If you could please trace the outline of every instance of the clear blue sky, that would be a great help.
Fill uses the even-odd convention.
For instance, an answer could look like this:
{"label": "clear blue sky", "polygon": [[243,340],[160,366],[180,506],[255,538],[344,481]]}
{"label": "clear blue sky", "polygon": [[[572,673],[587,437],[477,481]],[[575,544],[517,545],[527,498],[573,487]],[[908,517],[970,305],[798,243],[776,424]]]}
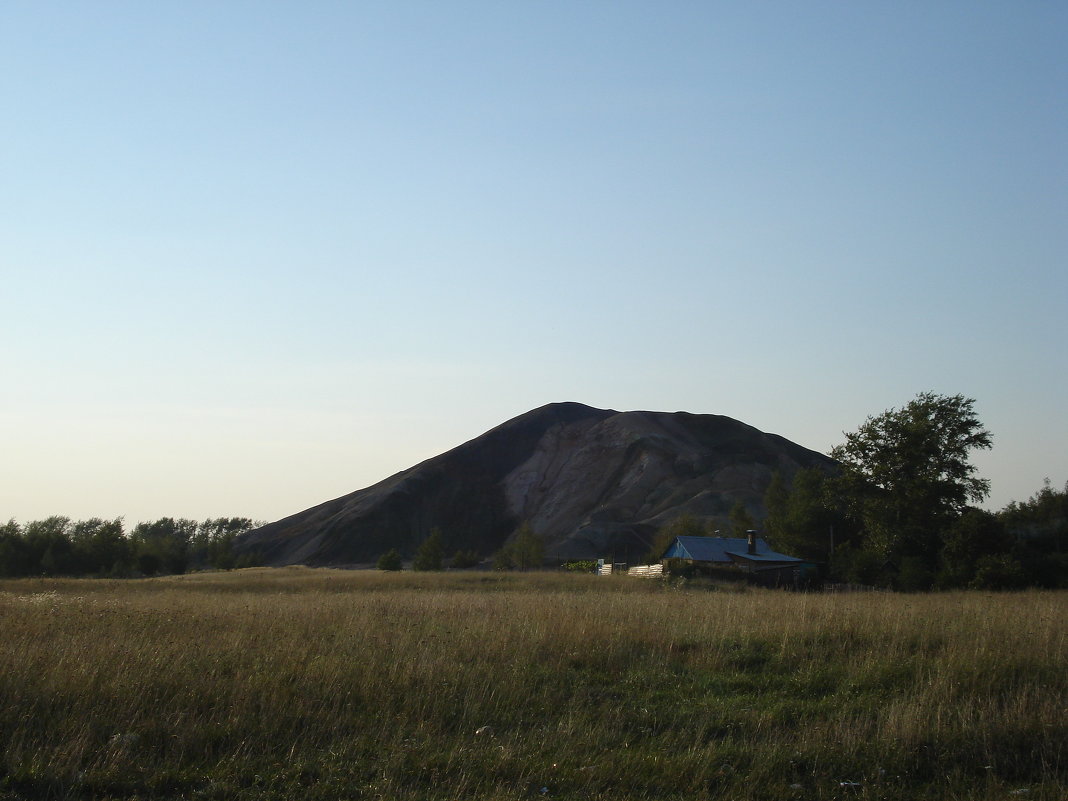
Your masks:
{"label": "clear blue sky", "polygon": [[281,517],[380,480],[543,403],[570,399],[601,407],[726,414],[824,453],[870,416],[928,391],[971,396],[995,446],[975,460],[993,484],[992,508],[1068,479],[1068,9],[1063,2],[612,2],[15,2],[0,4],[0,388],[0,518],[214,516]]}

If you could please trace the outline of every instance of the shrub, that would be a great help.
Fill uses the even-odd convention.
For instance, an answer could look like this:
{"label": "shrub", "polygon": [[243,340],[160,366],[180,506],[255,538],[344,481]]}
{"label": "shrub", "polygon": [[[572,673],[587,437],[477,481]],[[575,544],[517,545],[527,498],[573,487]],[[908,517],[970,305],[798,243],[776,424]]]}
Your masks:
{"label": "shrub", "polygon": [[377,563],[377,568],[382,571],[401,571],[403,566],[401,557],[396,549],[392,549],[380,557]]}
{"label": "shrub", "polygon": [[861,585],[874,585],[884,583],[885,566],[883,558],[873,550],[862,548],[855,548],[847,543],[836,549],[831,561],[831,574],[838,580]]}
{"label": "shrub", "polygon": [[1022,567],[1018,561],[1008,554],[982,556],[977,562],[975,576],[970,585],[972,589],[1000,590],[1021,588],[1027,584],[1027,577]]}
{"label": "shrub", "polygon": [[511,547],[506,545],[494,555],[493,562],[493,569],[499,571],[507,571],[515,569],[516,566]]}
{"label": "shrub", "polygon": [[598,566],[596,561],[592,560],[576,560],[563,563],[562,567],[566,570],[572,572],[589,573],[595,572]]}
{"label": "shrub", "polygon": [[905,591],[925,591],[930,589],[934,582],[935,574],[921,557],[909,556],[901,559],[897,577],[896,588]]}

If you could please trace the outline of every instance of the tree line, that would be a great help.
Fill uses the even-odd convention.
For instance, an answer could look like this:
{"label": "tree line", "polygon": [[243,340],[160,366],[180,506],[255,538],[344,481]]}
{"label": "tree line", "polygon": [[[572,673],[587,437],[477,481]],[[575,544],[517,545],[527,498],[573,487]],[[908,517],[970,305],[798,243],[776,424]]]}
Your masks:
{"label": "tree line", "polygon": [[[529,523],[523,522],[504,545],[492,557],[493,568],[500,571],[525,570],[542,567],[545,557],[545,543],[543,537],[535,532]],[[479,566],[483,560],[477,552],[457,550],[446,566],[444,539],[440,528],[434,527],[416,550],[411,566],[414,571],[440,571],[447,568],[461,569]],[[395,548],[379,557],[377,568],[384,571],[399,571],[403,569],[403,558]]]}
{"label": "tree line", "polygon": [[1060,492],[1048,484],[1026,502],[1014,502],[999,512],[988,512],[975,505],[988,497],[989,481],[976,477],[970,454],[991,447],[991,436],[974,413],[974,399],[923,392],[905,406],[870,418],[831,452],[839,467],[831,474],[815,468],[799,470],[789,483],[776,474],[765,495],[764,533],[777,550],[824,564],[831,580],[909,590],[966,588],[1007,589],[1029,586],[1068,587],[1068,536],[1068,485]]}
{"label": "tree line", "polygon": [[996,513],[974,506],[989,495],[989,482],[976,476],[971,453],[991,447],[991,436],[976,416],[972,398],[922,393],[909,403],[870,418],[830,453],[837,463],[834,469],[803,468],[788,478],[775,472],[763,497],[767,517],[755,522],[740,500],[731,510],[728,521],[705,521],[683,514],[659,528],[645,561],[658,562],[677,536],[746,536],[747,530],[760,526],[760,534],[779,552],[812,561],[822,568],[823,579],[906,590],[949,589],[1007,589],[1027,587],[1068,587],[1068,484],[1058,492],[1047,479],[1043,488],[1025,502],[1013,502]]}
{"label": "tree line", "polygon": [[0,577],[53,576],[74,576],[123,577],[179,574],[196,569],[229,569],[257,565],[260,559],[253,553],[235,554],[233,543],[237,536],[262,524],[243,517],[210,518],[203,521],[166,517],[150,522],[141,522],[127,533],[122,517],[111,520],[96,518],[75,521],[63,516],[53,516],[21,525],[12,519],[0,527]]}
{"label": "tree line", "polygon": [[[832,451],[836,469],[803,468],[788,478],[775,473],[763,499],[766,511],[761,533],[776,550],[819,563],[830,580],[911,590],[969,588],[1068,587],[1068,491],[1046,486],[1025,502],[1014,502],[996,513],[975,506],[989,495],[989,481],[976,476],[970,457],[974,451],[991,448],[992,437],[975,415],[973,399],[927,392],[902,407],[869,418]],[[0,576],[147,576],[182,573],[190,569],[243,567],[260,563],[255,553],[234,553],[234,537],[260,525],[247,518],[221,518],[202,521],[168,518],[138,524],[127,534],[121,518],[74,521],[57,516],[20,525],[13,520],[0,527]],[[524,523],[492,558],[495,570],[540,568],[545,556],[545,540]],[[721,526],[682,516],[661,529],[647,559],[657,561],[677,535],[713,536]],[[414,570],[440,570],[445,568],[445,543],[440,529],[433,529],[420,545],[412,565]],[[722,528],[738,538],[758,525],[739,501]],[[471,567],[483,562],[479,553],[459,551],[451,558],[451,567]],[[383,555],[377,566],[384,570],[401,570],[402,558],[395,549]]]}

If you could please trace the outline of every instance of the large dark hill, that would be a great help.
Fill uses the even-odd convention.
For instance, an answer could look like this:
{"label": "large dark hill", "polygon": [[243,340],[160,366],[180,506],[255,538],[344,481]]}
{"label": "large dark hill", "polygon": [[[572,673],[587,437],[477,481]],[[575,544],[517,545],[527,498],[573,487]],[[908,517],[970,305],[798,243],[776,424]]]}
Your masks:
{"label": "large dark hill", "polygon": [[657,526],[683,513],[723,520],[739,499],[758,520],[764,516],[762,495],[776,469],[788,478],[802,466],[832,467],[830,458],[724,416],[636,411],[623,413],[571,403],[555,403],[525,413],[460,446],[373,485],[249,532],[237,543],[240,550],[258,550],[269,564],[339,565],[372,561],[392,547],[410,556],[433,527],[441,528],[448,553],[462,548],[488,555],[500,548],[521,522],[528,521],[545,539],[551,557],[633,559],[644,553]]}

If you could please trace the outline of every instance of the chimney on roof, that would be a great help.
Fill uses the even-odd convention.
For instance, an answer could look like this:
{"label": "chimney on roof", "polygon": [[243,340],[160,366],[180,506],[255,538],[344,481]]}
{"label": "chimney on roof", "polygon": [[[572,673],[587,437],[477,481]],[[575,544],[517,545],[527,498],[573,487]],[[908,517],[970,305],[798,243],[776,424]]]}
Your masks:
{"label": "chimney on roof", "polygon": [[748,545],[747,552],[748,554],[752,555],[757,553],[756,542],[756,530],[747,530]]}

